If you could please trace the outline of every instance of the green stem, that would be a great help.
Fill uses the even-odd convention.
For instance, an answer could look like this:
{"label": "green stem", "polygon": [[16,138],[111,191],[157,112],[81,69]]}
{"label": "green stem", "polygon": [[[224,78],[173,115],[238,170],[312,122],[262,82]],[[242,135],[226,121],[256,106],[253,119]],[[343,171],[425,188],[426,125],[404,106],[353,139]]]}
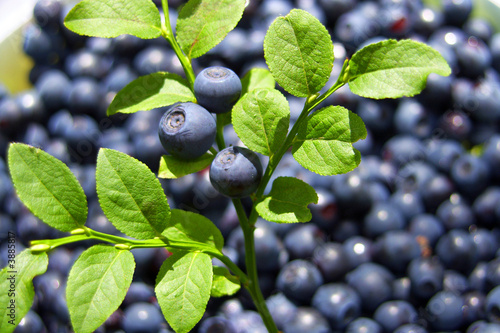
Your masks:
{"label": "green stem", "polygon": [[223,114],[217,114],[216,127],[216,143],[220,152],[222,150],[225,148],[225,142],[223,134],[224,125],[223,122]]}
{"label": "green stem", "polygon": [[168,0],[162,0],[162,6],[164,14],[165,20],[164,24],[162,24],[162,35],[170,44],[172,48],[176,54],[183,68],[189,83],[191,90],[193,91],[195,76],[189,57],[186,56],[181,49],[173,33],[169,17]]}
{"label": "green stem", "polygon": [[254,240],[254,234],[255,226],[249,224],[241,201],[237,199],[233,199],[233,203],[236,209],[236,210],[244,236],[245,252],[245,263],[249,281],[246,287],[249,292],[256,307],[268,331],[272,333],[279,332],[268,309],[259,285],[258,274],[256,260]]}

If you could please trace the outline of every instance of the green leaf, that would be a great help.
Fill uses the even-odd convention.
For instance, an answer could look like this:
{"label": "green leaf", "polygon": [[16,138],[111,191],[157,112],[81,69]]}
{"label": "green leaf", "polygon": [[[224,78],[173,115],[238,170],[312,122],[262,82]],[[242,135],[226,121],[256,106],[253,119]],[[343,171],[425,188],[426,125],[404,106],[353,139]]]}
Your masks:
{"label": "green leaf", "polygon": [[267,88],[271,89],[275,88],[276,83],[271,73],[267,69],[261,68],[253,68],[245,74],[241,80],[242,86],[242,91],[241,96],[253,90],[260,88]]}
{"label": "green leaf", "polygon": [[213,266],[213,279],[211,291],[211,297],[217,297],[230,296],[234,294],[241,288],[240,283],[237,277],[231,274],[227,268],[220,266]]}
{"label": "green leaf", "polygon": [[34,297],[34,289],[32,281],[34,277],[42,274],[46,272],[48,264],[48,257],[45,252],[38,254],[32,254],[28,248],[19,253],[15,258],[7,258],[15,261],[8,261],[7,266],[0,271],[0,286],[1,290],[0,295],[0,332],[10,333],[14,330],[21,320],[28,312],[32,306]]}
{"label": "green leaf", "polygon": [[201,243],[217,249],[221,250],[224,245],[224,239],[219,229],[207,218],[199,214],[178,209],[172,209],[171,214],[171,218],[169,226],[162,232],[163,236],[170,240],[193,243],[193,248],[196,248],[196,243]]}
{"label": "green leaf", "polygon": [[158,72],[140,77],[131,82],[119,91],[109,106],[107,112],[108,116],[118,113],[133,113],[139,111],[144,111],[166,106],[179,102],[193,102],[196,100],[185,79],[176,74],[162,72]]}
{"label": "green leaf", "polygon": [[234,29],[241,18],[245,7],[245,0],[189,0],[182,8],[179,13],[176,25],[177,40],[185,54],[191,59],[196,58],[204,54],[221,42],[230,31]]}
{"label": "green leaf", "polygon": [[366,129],[362,120],[359,116],[344,108],[339,106],[328,106],[310,115],[301,125],[292,147],[292,153],[295,159],[304,167],[316,173],[323,175],[334,175],[348,172],[354,169],[360,162],[360,155],[359,151],[352,147],[352,143],[365,138],[367,134]]}
{"label": "green leaf", "polygon": [[94,245],[82,253],[74,264],[69,274],[66,290],[67,303],[73,328],[77,333],[94,332],[119,307],[125,297],[132,280],[135,268],[134,255],[129,251],[119,250],[114,247],[105,245]]}
{"label": "green leaf", "polygon": [[208,167],[211,163],[215,156],[209,153],[205,153],[205,154],[193,160],[182,160],[170,155],[163,155],[160,161],[160,165],[158,175],[159,178],[173,179],[182,177],[186,175],[200,171]]}
{"label": "green leaf", "polygon": [[89,36],[109,38],[116,37],[123,34],[130,34],[145,39],[151,39],[161,36],[161,18],[158,9],[151,0],[84,0],[77,3],[65,18],[64,23],[66,27],[76,33]]}
{"label": "green leaf", "polygon": [[149,239],[160,235],[167,225],[170,218],[170,209],[161,184],[155,176],[145,164],[123,153],[109,149],[100,149],[97,160],[96,173],[96,184],[99,201],[105,215],[116,228],[129,236],[141,239]]}
{"label": "green leaf", "polygon": [[15,188],[20,199],[33,214],[52,227],[65,232],[82,227],[85,223],[88,211],[86,197],[82,188],[75,176],[64,163],[40,149],[22,143],[11,143],[8,150],[8,164],[11,177]]}
{"label": "green leaf", "polygon": [[180,251],[167,258],[161,267],[157,277],[155,291],[159,304],[166,319],[175,332],[180,333],[189,332],[202,317],[210,297],[213,273],[211,259],[209,255],[201,252],[186,252]]}
{"label": "green leaf", "polygon": [[242,96],[232,109],[232,120],[235,131],[246,146],[253,151],[270,156],[274,154],[281,146],[285,140],[288,131],[290,115],[289,106],[285,97],[277,89],[256,89]]}
{"label": "green leaf", "polygon": [[318,197],[313,187],[299,179],[291,177],[279,177],[274,180],[272,188],[269,194],[263,197],[256,205],[256,209],[260,216],[267,220],[272,222],[285,223],[308,222],[312,217],[310,210],[307,206],[311,203],[318,203]]}
{"label": "green leaf", "polygon": [[404,96],[412,96],[419,93],[425,88],[427,76],[432,72],[446,77],[452,72],[446,61],[438,51],[425,44],[411,40],[385,40],[380,42],[368,45],[355,53],[349,62],[348,79],[350,90],[354,93],[361,96],[375,99],[388,98],[396,98]]}
{"label": "green leaf", "polygon": [[319,91],[327,82],[330,77],[334,59],[333,50],[333,45],[330,35],[324,26],[312,15],[303,10],[293,9],[287,16],[278,18],[272,23],[267,32],[264,41],[264,55],[272,74],[280,86],[293,95],[300,97],[306,97]]}

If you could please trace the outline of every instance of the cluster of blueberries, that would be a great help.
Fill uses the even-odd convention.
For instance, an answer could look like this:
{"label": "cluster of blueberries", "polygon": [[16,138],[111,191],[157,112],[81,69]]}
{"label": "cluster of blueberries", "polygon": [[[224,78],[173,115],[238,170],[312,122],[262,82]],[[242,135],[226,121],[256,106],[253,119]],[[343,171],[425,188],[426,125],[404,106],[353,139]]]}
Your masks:
{"label": "cluster of blueberries", "polygon": [[[310,12],[326,25],[333,39],[336,58],[332,75],[334,81],[344,59],[366,44],[386,38],[412,38],[437,48],[454,70],[450,77],[430,75],[424,92],[416,97],[393,100],[369,100],[354,95],[345,87],[329,97],[326,103],[345,106],[364,119],[369,136],[354,145],[363,154],[360,166],[351,173],[324,178],[300,167],[287,152],[273,176],[296,176],[315,187],[320,203],[310,206],[314,218],[307,224],[275,224],[260,219],[254,235],[260,283],[278,328],[286,333],[352,332],[389,333],[456,332],[479,333],[500,333],[500,36],[487,21],[472,16],[473,0],[442,0],[440,8],[426,6],[419,0],[272,0],[250,1],[240,24],[220,44],[203,57],[194,60],[198,104],[184,103],[144,112],[106,117],[106,108],[119,90],[139,76],[161,71],[183,75],[182,66],[163,39],[143,40],[127,35],[109,39],[83,37],[68,31],[61,22],[70,8],[56,0],[39,0],[34,9],[34,21],[24,31],[23,51],[35,61],[29,76],[34,89],[14,94],[0,86],[0,267],[5,267],[8,231],[16,233],[18,253],[34,239],[62,237],[62,233],[43,224],[18,201],[9,178],[4,157],[8,142],[21,141],[39,147],[68,164],[84,188],[89,204],[88,226],[99,231],[119,234],[100,210],[95,190],[95,159],[99,147],[113,148],[140,159],[156,173],[162,153],[190,159],[203,155],[214,143],[216,125],[212,113],[226,113],[241,89],[239,78],[252,67],[264,67],[262,44],[266,29],[277,15],[285,15],[294,7]],[[230,125],[224,128],[227,149],[220,152],[210,169],[173,180],[161,180],[171,207],[196,211],[210,218],[226,237],[225,253],[244,268],[243,235],[229,197],[241,197],[248,209],[255,182],[235,184],[220,171],[235,165],[233,178],[259,179],[265,159],[244,148]],[[153,289],[157,271],[168,254],[164,249],[133,249],[137,267],[133,282],[121,307],[96,332],[171,332],[160,311]],[[68,271],[80,253],[94,243],[86,242],[58,248],[49,254],[49,272],[34,279],[36,301],[15,332],[71,332],[64,293]],[[206,314],[193,332],[267,332],[244,289],[232,297],[210,299]],[[303,100],[287,95],[294,122],[303,107]],[[175,23],[179,0],[169,1],[171,21]],[[225,102],[214,104],[213,94],[227,96]],[[247,164],[254,175],[239,170]],[[213,92],[213,81],[223,84]]]}

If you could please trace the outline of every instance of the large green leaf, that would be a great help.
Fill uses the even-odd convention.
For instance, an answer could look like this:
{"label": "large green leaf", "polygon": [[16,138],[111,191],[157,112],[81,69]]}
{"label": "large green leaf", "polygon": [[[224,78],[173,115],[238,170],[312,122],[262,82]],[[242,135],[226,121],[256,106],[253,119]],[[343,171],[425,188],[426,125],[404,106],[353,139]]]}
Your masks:
{"label": "large green leaf", "polygon": [[396,98],[404,96],[412,96],[419,93],[425,88],[427,76],[431,73],[435,73],[445,76],[450,74],[451,70],[446,61],[438,51],[425,44],[411,40],[387,40],[368,45],[355,53],[349,61],[348,78],[350,90],[354,93],[361,96],[378,99],[385,98]]}
{"label": "large green leaf", "polygon": [[322,89],[330,77],[334,59],[333,50],[333,45],[330,35],[324,26],[312,15],[303,10],[293,9],[287,16],[278,18],[272,23],[267,32],[264,41],[264,47],[265,59],[272,74],[280,86],[293,95],[300,97],[306,97],[315,93]]}
{"label": "large green leaf", "polygon": [[64,163],[40,149],[20,143],[11,143],[8,150],[8,166],[13,183],[20,200],[41,220],[52,227],[65,232],[82,227],[85,223],[88,211],[86,197],[82,188],[75,176]]}
{"label": "large green leaf", "polygon": [[313,187],[299,179],[291,177],[278,177],[273,183],[270,193],[262,198],[256,205],[256,209],[260,216],[269,221],[281,223],[286,223],[307,222],[311,220],[312,214],[307,206],[312,203],[318,203],[318,197]]}
{"label": "large green leaf", "polygon": [[162,187],[159,181],[147,166],[141,162],[123,153],[109,149],[101,149],[98,154],[96,170],[96,184],[99,201],[105,215],[116,228],[129,236],[141,239],[149,239],[160,235],[167,225],[170,218],[170,209]]}
{"label": "large green leaf", "polygon": [[354,169],[360,162],[360,153],[351,144],[357,141],[365,138],[367,134],[366,129],[362,120],[359,116],[344,108],[339,106],[328,106],[312,114],[301,124],[296,138],[293,143],[292,152],[295,159],[304,167],[316,173],[323,175],[334,175],[348,172]]}
{"label": "large green leaf", "polygon": [[77,3],[74,7],[67,15],[64,21],[65,26],[72,31],[82,35],[107,38],[116,37],[123,34],[130,34],[140,38],[149,39],[161,36],[161,20],[159,12],[157,8],[151,0],[84,0]]}
{"label": "large green leaf", "polygon": [[213,279],[211,291],[211,297],[217,297],[230,296],[236,293],[241,287],[240,283],[237,277],[231,274],[227,268],[220,266],[213,266]]}
{"label": "large green leaf", "polygon": [[224,239],[219,229],[207,218],[199,214],[178,209],[172,209],[170,222],[168,226],[162,233],[163,236],[170,240],[174,240],[180,242],[186,242],[191,243],[194,250],[196,247],[196,243],[201,243],[217,249],[221,251],[224,244]]}
{"label": "large green leaf", "polygon": [[233,30],[241,18],[245,7],[245,0],[189,0],[180,10],[176,25],[177,40],[185,54],[190,58],[196,58],[204,54],[221,42],[230,31]]}
{"label": "large green leaf", "polygon": [[268,88],[270,89],[275,88],[276,83],[272,75],[269,70],[262,68],[252,68],[245,74],[241,80],[242,86],[242,91],[241,96],[253,90],[260,88]]}
{"label": "large green leaf", "polygon": [[105,245],[96,245],[84,251],[76,261],[71,270],[68,279],[66,290],[66,297],[72,325],[76,333],[94,332],[121,304],[132,281],[135,268],[134,255],[129,251],[119,250],[114,247]]}
{"label": "large green leaf", "polygon": [[163,155],[161,159],[158,173],[158,177],[161,178],[173,179],[182,177],[186,175],[200,171],[204,169],[209,166],[214,158],[214,154],[206,153],[205,154],[193,160],[182,160],[170,155]]}
{"label": "large green leaf", "polygon": [[[32,254],[29,249],[25,249],[13,258],[9,258],[7,266],[0,271],[0,286],[1,290],[0,295],[0,332],[10,333],[14,330],[21,320],[28,312],[32,306],[34,297],[34,290],[32,281],[35,276],[40,275],[46,272],[48,264],[48,257],[46,253]],[[9,242],[8,244],[14,244]]]}
{"label": "large green leaf", "polygon": [[211,260],[210,256],[204,253],[196,252],[187,252],[179,251],[166,259],[161,268],[157,277],[155,291],[159,304],[166,319],[175,332],[180,333],[185,333],[190,331],[202,317],[210,297],[213,273]]}
{"label": "large green leaf", "polygon": [[235,131],[246,146],[253,151],[269,156],[274,154],[281,146],[285,140],[288,131],[290,115],[289,106],[285,97],[277,89],[255,89],[241,97],[232,110],[232,121]]}
{"label": "large green leaf", "polygon": [[158,72],[142,76],[131,82],[121,90],[117,94],[109,106],[107,112],[108,116],[118,113],[133,113],[139,111],[144,111],[166,106],[179,102],[193,102],[196,100],[185,79],[176,74],[162,72]]}

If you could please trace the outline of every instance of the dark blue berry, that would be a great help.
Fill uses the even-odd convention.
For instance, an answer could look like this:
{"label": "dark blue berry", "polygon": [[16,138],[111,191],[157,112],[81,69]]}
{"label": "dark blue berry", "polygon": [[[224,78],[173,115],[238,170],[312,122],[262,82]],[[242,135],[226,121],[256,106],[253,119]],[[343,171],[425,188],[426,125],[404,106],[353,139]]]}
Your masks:
{"label": "dark blue berry", "polygon": [[122,324],[122,328],[127,332],[134,333],[157,332],[160,330],[165,320],[163,316],[158,307],[149,303],[139,302],[131,305],[126,308],[124,312],[124,316]]}
{"label": "dark blue berry", "polygon": [[408,273],[411,283],[412,294],[418,298],[427,300],[437,292],[441,290],[443,286],[444,268],[437,257],[422,257],[420,258],[416,258],[411,261],[408,267]]}
{"label": "dark blue berry", "polygon": [[214,159],[210,167],[210,180],[215,189],[221,193],[229,197],[244,197],[249,195],[255,191],[259,185],[262,175],[262,165],[257,155],[249,149],[243,147],[231,146],[220,151]]}
{"label": "dark blue berry", "polygon": [[330,283],[319,287],[312,300],[312,305],[327,318],[332,328],[336,330],[343,330],[353,320],[360,316],[361,312],[361,299],[355,290],[345,283]]}
{"label": "dark blue berry", "polygon": [[313,308],[309,307],[299,307],[294,317],[289,321],[285,322],[283,331],[289,333],[301,333],[305,332],[314,333],[330,333],[331,331],[328,322],[325,318],[320,312]]}
{"label": "dark blue berry", "polygon": [[383,328],[387,332],[393,332],[397,328],[402,325],[410,323],[414,323],[417,319],[417,313],[414,307],[409,303],[405,301],[397,300],[383,302],[375,311],[373,317]]}
{"label": "dark blue berry", "polygon": [[463,308],[464,302],[463,297],[456,293],[449,291],[440,291],[433,296],[426,305],[426,311],[428,314],[428,321],[432,329],[439,331],[450,331],[458,329],[462,326],[463,320]]}
{"label": "dark blue berry", "polygon": [[168,109],[160,120],[158,133],[159,133],[160,142],[168,153],[181,159],[194,159],[200,157],[210,149],[215,141],[216,129],[215,120],[206,109],[194,103],[183,103],[175,104]]}
{"label": "dark blue berry", "polygon": [[318,268],[312,263],[308,261],[300,259],[296,259],[289,262],[281,269],[276,280],[276,286],[281,291],[289,298],[306,304],[310,302],[312,297],[316,291],[323,283],[323,278]]}
{"label": "dark blue berry", "polygon": [[219,114],[229,112],[240,96],[242,87],[239,77],[231,70],[227,68],[218,66],[206,68],[199,73],[196,78],[194,84],[194,92],[198,103],[211,112]]}

